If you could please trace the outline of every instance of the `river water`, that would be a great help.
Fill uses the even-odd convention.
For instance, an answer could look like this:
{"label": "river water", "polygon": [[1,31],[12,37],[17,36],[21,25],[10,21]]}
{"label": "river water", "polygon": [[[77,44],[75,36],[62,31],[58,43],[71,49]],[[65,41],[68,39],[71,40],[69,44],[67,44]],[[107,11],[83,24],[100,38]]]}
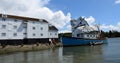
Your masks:
{"label": "river water", "polygon": [[40,51],[28,52],[20,52],[12,54],[8,54],[0,55],[0,63],[120,63],[120,38],[109,38],[108,40],[108,44],[103,45],[91,46],[83,46],[67,47],[60,47],[52,49]]}

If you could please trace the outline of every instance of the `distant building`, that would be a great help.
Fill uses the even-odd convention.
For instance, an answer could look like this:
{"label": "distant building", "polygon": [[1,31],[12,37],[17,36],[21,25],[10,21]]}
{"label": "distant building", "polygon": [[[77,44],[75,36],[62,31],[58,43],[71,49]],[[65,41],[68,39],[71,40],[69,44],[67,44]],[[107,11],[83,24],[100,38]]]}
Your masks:
{"label": "distant building", "polygon": [[58,40],[58,30],[55,26],[51,25],[49,25],[49,22],[45,21],[47,20],[34,18],[26,17],[12,15],[0,14],[0,43],[3,44],[31,44],[39,42],[40,43],[47,43],[49,40],[49,38],[54,38],[52,39]]}

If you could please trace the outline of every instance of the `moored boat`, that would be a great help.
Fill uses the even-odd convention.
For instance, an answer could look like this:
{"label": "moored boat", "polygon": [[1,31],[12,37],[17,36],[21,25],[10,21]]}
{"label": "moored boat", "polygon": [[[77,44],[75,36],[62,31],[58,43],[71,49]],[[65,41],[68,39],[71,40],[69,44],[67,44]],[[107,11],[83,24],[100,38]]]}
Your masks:
{"label": "moored boat", "polygon": [[107,43],[107,38],[103,37],[101,37],[101,33],[100,29],[98,25],[96,25],[97,30],[93,29],[95,28],[90,27],[86,20],[84,18],[80,17],[79,19],[75,20],[71,20],[72,33],[72,37],[68,37],[62,36],[61,41],[64,47],[65,46],[69,46],[84,45],[98,45]]}
{"label": "moored boat", "polygon": [[69,37],[63,37],[61,38],[63,46],[73,46],[86,45],[97,45],[106,44],[107,43],[107,39],[85,39],[81,38]]}

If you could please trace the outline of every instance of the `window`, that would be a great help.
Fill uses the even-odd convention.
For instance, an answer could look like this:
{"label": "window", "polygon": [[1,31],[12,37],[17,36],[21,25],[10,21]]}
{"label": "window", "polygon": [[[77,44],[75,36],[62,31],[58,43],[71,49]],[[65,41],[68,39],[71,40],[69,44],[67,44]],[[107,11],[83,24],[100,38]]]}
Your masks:
{"label": "window", "polygon": [[43,36],[42,32],[40,35]]}
{"label": "window", "polygon": [[86,36],[89,37],[89,35]]}
{"label": "window", "polygon": [[49,34],[52,35],[52,33]]}
{"label": "window", "polygon": [[23,26],[23,28],[27,28],[27,26]]}
{"label": "window", "polygon": [[33,33],[33,36],[35,36],[35,33]]}
{"label": "window", "polygon": [[92,35],[89,36],[92,37]]}
{"label": "window", "polygon": [[16,18],[14,21],[17,22]]}
{"label": "window", "polygon": [[36,22],[33,21],[32,23],[34,24]]}
{"label": "window", "polygon": [[14,29],[17,29],[17,26],[14,26]]}
{"label": "window", "polygon": [[33,27],[33,30],[35,30],[35,27]]}
{"label": "window", "polygon": [[43,27],[41,27],[41,30],[43,30]]}
{"label": "window", "polygon": [[6,19],[7,18],[2,18],[2,21],[5,21]]}
{"label": "window", "polygon": [[2,36],[5,37],[6,35],[6,33],[2,33]]}
{"label": "window", "polygon": [[13,36],[17,36],[17,33],[14,33]]}
{"label": "window", "polygon": [[77,37],[80,37],[80,34],[77,34]]}
{"label": "window", "polygon": [[57,33],[54,34],[57,35]]}
{"label": "window", "polygon": [[2,25],[2,29],[6,29],[6,25]]}
{"label": "window", "polygon": [[25,24],[24,23],[23,28],[27,28],[27,24]]}
{"label": "window", "polygon": [[90,36],[93,37],[93,35]]}
{"label": "window", "polygon": [[27,35],[27,33],[23,33],[23,35]]}

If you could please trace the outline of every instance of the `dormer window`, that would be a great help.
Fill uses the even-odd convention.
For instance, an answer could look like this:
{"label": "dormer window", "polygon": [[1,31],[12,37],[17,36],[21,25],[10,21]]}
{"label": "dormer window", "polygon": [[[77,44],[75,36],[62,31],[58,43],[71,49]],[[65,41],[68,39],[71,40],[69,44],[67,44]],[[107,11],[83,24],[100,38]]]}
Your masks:
{"label": "dormer window", "polygon": [[2,14],[2,21],[5,21],[7,17],[7,15]]}

